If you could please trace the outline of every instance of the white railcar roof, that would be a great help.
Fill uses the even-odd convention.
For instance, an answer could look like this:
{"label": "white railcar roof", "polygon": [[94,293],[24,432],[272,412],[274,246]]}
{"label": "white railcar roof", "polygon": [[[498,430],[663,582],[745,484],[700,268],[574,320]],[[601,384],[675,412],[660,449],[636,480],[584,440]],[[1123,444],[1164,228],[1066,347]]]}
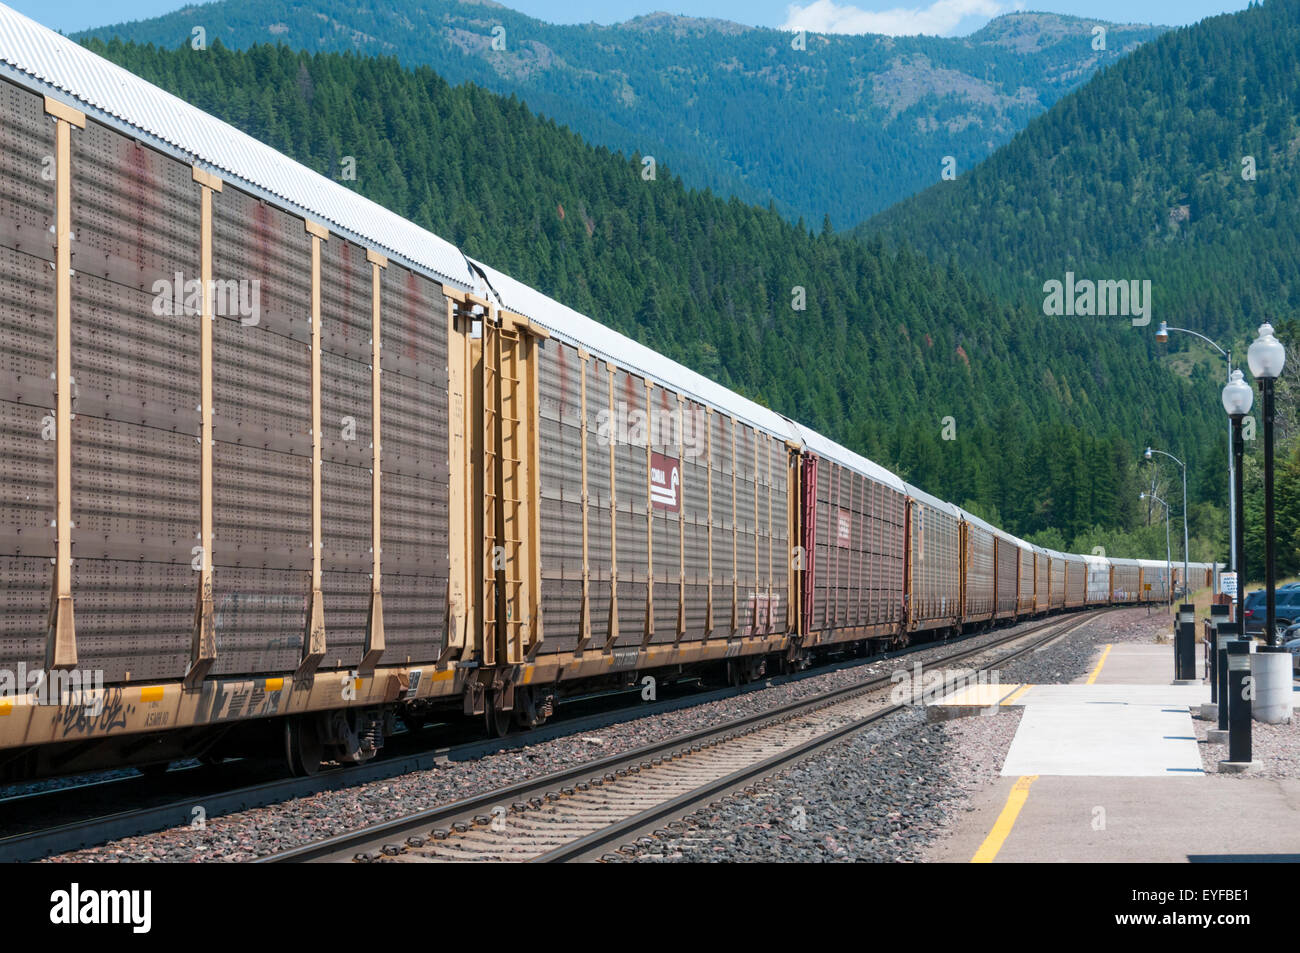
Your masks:
{"label": "white railcar roof", "polygon": [[908,488],[902,479],[882,466],[848,449],[804,425],[791,422],[791,424],[807,448],[821,457],[833,460],[903,494],[908,493]]}
{"label": "white railcar roof", "polygon": [[921,501],[958,519],[962,518],[963,512],[960,508],[923,491],[911,484],[905,484],[906,491],[910,496]]}
{"label": "white railcar roof", "polygon": [[582,348],[622,368],[631,370],[692,399],[726,412],[737,419],[784,439],[797,441],[800,436],[788,419],[738,394],[513,278],[474,259],[469,259],[475,267],[481,269],[502,306],[537,323],[558,339]]}
{"label": "white railcar roof", "polygon": [[388,254],[391,258],[468,290],[473,280],[464,257],[455,246],[393,212],[298,163],[278,151],[0,3],[0,74],[86,113],[93,118],[212,173],[238,187],[326,225],[338,233]]}
{"label": "white railcar roof", "polygon": [[961,508],[962,507],[956,507],[962,519],[968,522],[978,526],[995,535],[1004,539],[1014,541],[1014,537],[999,528]]}

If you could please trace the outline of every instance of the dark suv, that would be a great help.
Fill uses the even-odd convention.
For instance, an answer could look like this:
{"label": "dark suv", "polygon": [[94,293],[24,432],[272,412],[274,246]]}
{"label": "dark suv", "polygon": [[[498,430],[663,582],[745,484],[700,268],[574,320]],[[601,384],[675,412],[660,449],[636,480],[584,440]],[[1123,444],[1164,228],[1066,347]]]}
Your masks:
{"label": "dark suv", "polygon": [[[1248,594],[1243,606],[1244,628],[1246,637],[1266,638],[1265,625],[1266,608],[1264,590],[1257,590]],[[1275,620],[1279,633],[1293,622],[1300,622],[1300,589],[1280,588],[1275,591]]]}

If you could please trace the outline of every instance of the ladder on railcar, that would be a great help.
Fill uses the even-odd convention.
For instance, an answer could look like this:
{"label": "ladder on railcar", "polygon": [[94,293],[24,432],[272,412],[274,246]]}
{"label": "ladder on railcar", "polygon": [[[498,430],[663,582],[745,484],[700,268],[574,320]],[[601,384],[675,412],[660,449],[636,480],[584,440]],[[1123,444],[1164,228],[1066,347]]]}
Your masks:
{"label": "ladder on railcar", "polygon": [[482,322],[481,363],[482,568],[481,577],[482,663],[487,666],[523,664],[540,641],[538,557],[538,464],[535,425],[537,332],[522,319],[499,310]]}

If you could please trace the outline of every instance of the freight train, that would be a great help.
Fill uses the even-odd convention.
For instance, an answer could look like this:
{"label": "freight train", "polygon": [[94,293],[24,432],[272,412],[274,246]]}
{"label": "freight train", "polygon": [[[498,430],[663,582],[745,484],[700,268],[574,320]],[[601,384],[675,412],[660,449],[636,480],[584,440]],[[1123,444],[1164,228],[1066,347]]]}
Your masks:
{"label": "freight train", "polygon": [[[0,776],[6,779],[272,751],[299,773],[373,756],[399,718],[413,725],[451,710],[480,719],[493,734],[542,723],[565,694],[708,670],[739,682],[831,652],[865,651],[1085,606],[1167,601],[1178,580],[1163,563],[1055,553],[1013,537],[796,422],[748,400],[460,252],[456,247],[0,5],[0,430],[5,444],[0,500]],[[1208,584],[1214,567],[1197,563],[1193,587]]]}

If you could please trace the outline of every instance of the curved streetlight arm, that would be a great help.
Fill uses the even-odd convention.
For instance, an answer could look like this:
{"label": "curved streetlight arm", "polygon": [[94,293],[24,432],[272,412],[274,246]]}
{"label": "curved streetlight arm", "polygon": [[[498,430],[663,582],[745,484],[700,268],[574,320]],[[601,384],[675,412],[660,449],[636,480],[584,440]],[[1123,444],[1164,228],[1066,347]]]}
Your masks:
{"label": "curved streetlight arm", "polygon": [[1217,350],[1227,359],[1229,366],[1229,371],[1231,371],[1231,352],[1226,350],[1211,339],[1201,333],[1188,329],[1173,327],[1165,325],[1165,331],[1175,331],[1192,335],[1204,341],[1209,344]]}
{"label": "curved streetlight arm", "polygon": [[1148,447],[1148,451],[1166,456],[1173,460],[1181,467],[1185,468],[1185,464],[1173,455],[1163,451]]}
{"label": "curved streetlight arm", "polygon": [[1188,562],[1190,558],[1189,549],[1189,531],[1187,511],[1187,469],[1186,464],[1170,453],[1152,448],[1148,446],[1146,453],[1160,454],[1169,458],[1179,465],[1182,470],[1183,510],[1184,550],[1184,563],[1183,586],[1185,593],[1187,586],[1187,579],[1189,571]]}

